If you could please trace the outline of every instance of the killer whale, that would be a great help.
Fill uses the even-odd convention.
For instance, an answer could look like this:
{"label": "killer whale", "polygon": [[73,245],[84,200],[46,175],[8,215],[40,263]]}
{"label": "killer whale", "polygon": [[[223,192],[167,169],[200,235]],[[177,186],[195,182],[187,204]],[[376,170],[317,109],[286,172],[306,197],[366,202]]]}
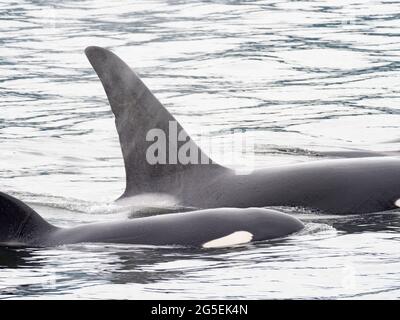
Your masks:
{"label": "killer whale", "polygon": [[[111,51],[100,47],[91,46],[84,50],[88,59],[101,81],[114,114],[125,166],[126,180],[126,188],[119,201],[149,193],[171,194],[180,205],[202,208],[231,207],[243,208],[250,207],[281,206],[304,207],[320,210],[327,213],[344,214],[367,213],[396,209],[400,195],[400,158],[396,156],[380,157],[356,157],[345,159],[323,160],[256,170],[247,175],[238,175],[232,170],[214,162],[189,138],[185,141],[177,141],[178,147],[187,142],[197,147],[199,158],[210,160],[208,164],[199,163],[180,164],[150,164],[145,157],[146,151],[152,143],[146,140],[146,133],[155,128],[168,132],[168,124],[175,119],[150,91],[132,69]],[[182,126],[178,123],[178,131],[184,131]]]}
{"label": "killer whale", "polygon": [[202,210],[176,214],[160,215],[143,218],[138,218],[127,221],[121,221],[102,223],[95,223],[69,228],[59,228],[45,221],[41,216],[25,203],[7,194],[0,192],[0,246],[20,246],[39,247],[81,243],[116,243],[146,245],[174,245],[195,247],[214,248],[284,237],[302,229],[304,225],[297,219],[289,215],[277,211],[258,208],[240,209],[225,208]]}

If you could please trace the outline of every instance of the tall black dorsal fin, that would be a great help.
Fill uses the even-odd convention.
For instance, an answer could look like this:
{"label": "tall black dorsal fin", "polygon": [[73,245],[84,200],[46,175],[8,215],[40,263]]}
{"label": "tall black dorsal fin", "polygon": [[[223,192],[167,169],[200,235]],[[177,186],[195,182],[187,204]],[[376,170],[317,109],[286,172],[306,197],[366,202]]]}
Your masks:
{"label": "tall black dorsal fin", "polygon": [[[114,114],[125,165],[126,177],[126,189],[123,197],[148,192],[169,192],[177,188],[184,188],[185,175],[192,178],[203,176],[205,179],[208,174],[215,176],[216,172],[229,170],[211,161],[196,144],[187,135],[182,127],[157,99],[128,65],[117,56],[108,50],[99,47],[91,46],[84,51],[102,83]],[[161,129],[165,134],[167,144],[165,152],[166,163],[149,163],[146,156],[149,149],[158,139],[150,140],[147,136],[152,129]],[[197,154],[191,154],[198,160],[182,164],[170,150],[179,150],[182,145],[197,149]],[[169,138],[174,125],[178,134],[186,135],[186,141],[174,141]]]}
{"label": "tall black dorsal fin", "polygon": [[19,200],[7,194],[0,192],[0,244],[13,244],[18,245],[35,244],[40,243],[40,238],[45,237],[48,233],[57,229],[56,227],[45,221],[42,217],[26,204]]}

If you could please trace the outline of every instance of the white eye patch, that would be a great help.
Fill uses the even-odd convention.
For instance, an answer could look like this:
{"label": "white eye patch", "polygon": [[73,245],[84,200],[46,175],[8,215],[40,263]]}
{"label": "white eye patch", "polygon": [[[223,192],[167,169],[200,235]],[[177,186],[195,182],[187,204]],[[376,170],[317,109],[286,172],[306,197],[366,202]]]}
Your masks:
{"label": "white eye patch", "polygon": [[394,205],[400,208],[400,199],[397,199],[394,203]]}
{"label": "white eye patch", "polygon": [[217,248],[247,243],[251,241],[253,237],[253,234],[249,232],[245,231],[237,231],[226,236],[212,240],[207,242],[202,245],[203,248]]}

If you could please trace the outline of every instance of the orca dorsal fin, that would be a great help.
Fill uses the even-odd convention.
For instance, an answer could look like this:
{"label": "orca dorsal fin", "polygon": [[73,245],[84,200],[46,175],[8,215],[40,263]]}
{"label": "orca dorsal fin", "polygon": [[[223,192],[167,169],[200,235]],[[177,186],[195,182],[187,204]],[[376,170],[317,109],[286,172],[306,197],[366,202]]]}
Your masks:
{"label": "orca dorsal fin", "polygon": [[[213,162],[188,136],[182,127],[145,85],[138,76],[128,65],[112,52],[100,47],[92,46],[85,49],[86,55],[101,81],[108,98],[115,120],[125,165],[126,179],[126,189],[123,196],[129,196],[149,192],[164,192],[168,193],[175,188],[182,188],[184,177],[190,175],[194,178],[210,174],[215,175],[216,171],[221,172],[228,169]],[[166,142],[165,157],[166,163],[157,160],[163,159],[158,149],[156,163],[148,161],[149,147],[156,142],[163,142],[155,139],[149,141],[149,132],[153,129],[158,129],[165,133]],[[178,153],[171,158],[173,150],[179,150],[182,145],[198,150],[192,157],[197,158],[197,162],[183,163],[177,159]],[[170,139],[171,131],[176,129],[178,135],[186,136],[184,141]],[[192,172],[196,172],[195,177]]]}
{"label": "orca dorsal fin", "polygon": [[0,192],[0,244],[11,245],[9,244],[18,245],[35,244],[40,243],[40,239],[46,236],[50,232],[59,229],[45,221],[42,217],[26,204],[19,200],[7,194]]}

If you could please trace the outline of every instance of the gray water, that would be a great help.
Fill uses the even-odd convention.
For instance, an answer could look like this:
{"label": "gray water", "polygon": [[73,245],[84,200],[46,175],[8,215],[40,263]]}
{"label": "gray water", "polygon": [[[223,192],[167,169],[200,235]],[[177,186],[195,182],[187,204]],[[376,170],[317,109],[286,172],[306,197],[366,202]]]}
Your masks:
{"label": "gray water", "polygon": [[[132,218],[141,214],[139,209],[122,208],[112,202],[123,192],[125,178],[122,158],[112,114],[101,85],[82,52],[87,45],[105,46],[120,55],[141,77],[197,142],[202,137],[218,149],[231,141],[233,130],[241,130],[258,145],[251,165],[258,167],[321,159],[323,151],[351,150],[400,151],[400,63],[400,3],[395,1],[144,1],[38,1],[0,2],[0,98],[1,189],[29,203],[44,217],[58,226],[70,226],[90,222]],[[304,221],[307,229],[284,239],[215,250],[195,250],[186,248],[83,244],[40,249],[0,249],[0,298],[133,298],[137,299],[208,298],[400,298],[400,211],[362,215],[339,216],[318,214],[297,208],[283,208]],[[248,154],[241,152],[238,167],[246,164]]]}

